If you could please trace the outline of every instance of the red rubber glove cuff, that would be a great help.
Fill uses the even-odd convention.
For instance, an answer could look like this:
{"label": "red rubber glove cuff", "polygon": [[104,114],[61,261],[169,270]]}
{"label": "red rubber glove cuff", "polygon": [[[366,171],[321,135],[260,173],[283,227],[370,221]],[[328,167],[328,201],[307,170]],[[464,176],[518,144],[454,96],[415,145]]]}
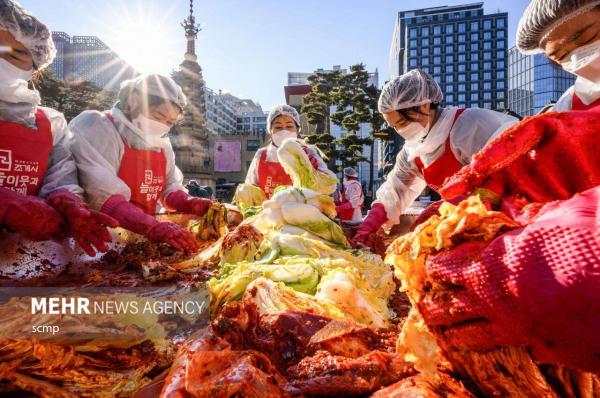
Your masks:
{"label": "red rubber glove cuff", "polygon": [[375,250],[373,238],[374,235],[388,219],[384,206],[380,203],[374,203],[366,218],[358,228],[357,232],[352,240],[352,245],[356,246],[359,244],[368,246]]}
{"label": "red rubber glove cuff", "polygon": [[353,208],[352,204],[350,202],[346,202],[346,203],[341,204],[337,206],[336,205],[336,210],[339,214],[340,211],[349,210]]}
{"label": "red rubber glove cuff", "polygon": [[193,197],[183,191],[176,191],[171,193],[165,198],[164,203],[167,208],[179,212],[201,216],[205,215],[212,202],[213,201],[206,199]]}
{"label": "red rubber glove cuff", "polygon": [[374,233],[378,231],[381,226],[385,224],[388,220],[385,208],[382,203],[375,203],[372,207],[367,216],[358,229],[358,233]]}

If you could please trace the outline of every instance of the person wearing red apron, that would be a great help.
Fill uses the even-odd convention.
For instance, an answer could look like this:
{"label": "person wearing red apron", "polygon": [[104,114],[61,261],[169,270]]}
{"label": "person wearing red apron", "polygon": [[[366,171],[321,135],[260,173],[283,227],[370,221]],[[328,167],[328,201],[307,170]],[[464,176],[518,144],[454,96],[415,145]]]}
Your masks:
{"label": "person wearing red apron", "polygon": [[0,229],[15,233],[32,240],[45,240],[70,235],[90,255],[95,255],[97,251],[107,251],[106,243],[112,240],[106,227],[117,227],[117,222],[110,217],[90,209],[81,197],[83,190],[78,186],[76,170],[68,145],[69,134],[63,115],[52,109],[39,106],[40,97],[38,92],[29,88],[28,82],[32,77],[34,70],[41,70],[52,62],[55,52],[50,33],[47,27],[15,2],[7,1],[2,4],[0,15],[0,48],[8,48],[12,50],[0,52]]}
{"label": "person wearing red apron", "polygon": [[[277,158],[277,150],[286,138],[297,138],[300,126],[300,117],[297,111],[293,107],[286,105],[277,105],[270,112],[267,119],[267,128],[269,132],[271,141],[269,145],[258,150],[249,168],[246,179],[246,183],[260,187],[268,200],[271,197],[275,189],[279,186],[291,185],[292,181]],[[316,150],[307,146],[304,149],[311,163],[316,170],[335,176],[328,168]]]}
{"label": "person wearing red apron", "polygon": [[517,32],[517,46],[520,52],[527,54],[544,53],[550,60],[559,65],[566,71],[577,76],[574,86],[568,89],[553,107],[553,111],[563,112],[573,110],[584,110],[589,111],[600,110],[600,26],[596,23],[600,17],[600,3],[596,0],[586,0],[574,2],[567,2],[563,0],[533,0],[522,17]]}
{"label": "person wearing red apron", "polygon": [[358,222],[362,221],[362,206],[364,202],[364,196],[360,182],[358,180],[358,173],[352,167],[346,167],[343,172],[344,176],[342,193],[340,202],[339,202],[336,207],[337,216],[341,222]]}
{"label": "person wearing red apron", "polygon": [[476,153],[492,138],[517,122],[517,118],[501,113],[479,108],[461,109],[451,107],[442,109],[439,105],[443,99],[442,91],[436,81],[426,72],[415,69],[388,82],[384,87],[379,99],[378,107],[388,125],[395,129],[404,140],[404,145],[397,156],[395,165],[377,192],[377,198],[353,239],[353,243],[371,246],[373,236],[384,224],[390,227],[398,222],[403,211],[428,187],[436,191],[443,185],[444,181],[470,162],[471,156]]}
{"label": "person wearing red apron", "polygon": [[202,216],[212,204],[211,200],[193,197],[189,195],[183,186],[183,175],[175,164],[175,156],[167,133],[180,118],[186,105],[186,99],[181,89],[171,78],[160,75],[144,75],[122,84],[116,105],[108,112],[86,111],[72,120],[69,126],[74,134],[72,149],[82,185],[92,206],[118,220],[121,226],[146,237],[151,241],[168,243],[178,250],[190,252],[198,251],[198,244],[190,232],[171,222],[159,222],[155,217],[159,205],[169,211],[174,211]]}

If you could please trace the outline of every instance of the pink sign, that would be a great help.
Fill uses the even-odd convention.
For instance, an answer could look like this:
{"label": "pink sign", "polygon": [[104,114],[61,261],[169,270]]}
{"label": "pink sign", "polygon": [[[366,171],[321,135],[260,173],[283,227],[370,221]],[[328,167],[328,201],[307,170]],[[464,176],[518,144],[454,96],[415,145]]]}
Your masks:
{"label": "pink sign", "polygon": [[241,172],[241,141],[216,141],[214,145],[214,172]]}

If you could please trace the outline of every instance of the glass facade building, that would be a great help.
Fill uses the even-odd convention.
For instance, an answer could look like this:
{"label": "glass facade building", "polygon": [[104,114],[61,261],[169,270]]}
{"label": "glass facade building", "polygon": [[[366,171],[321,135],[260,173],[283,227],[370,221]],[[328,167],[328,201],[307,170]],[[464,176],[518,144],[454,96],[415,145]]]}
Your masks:
{"label": "glass facade building", "polygon": [[536,115],[543,107],[558,100],[563,93],[574,83],[576,77],[550,62],[543,54],[525,55],[520,52],[515,46],[509,50],[509,74],[508,106],[510,110],[515,112],[522,116]]}
{"label": "glass facade building", "polygon": [[139,74],[96,36],[70,36],[64,32],[52,32],[52,38],[58,53],[50,67],[55,77],[59,79],[71,82],[78,81],[90,81],[107,90],[117,91],[122,81],[135,77]]}
{"label": "glass facade building", "polygon": [[[457,6],[447,6],[399,12],[397,18],[391,45],[389,58],[391,79],[412,69],[419,68],[431,74],[439,84],[444,94],[443,106],[474,107],[501,110],[506,109],[508,66],[508,48],[507,43],[508,13],[484,14],[483,3],[476,3]],[[386,161],[392,161],[402,144],[395,136],[396,141],[390,142],[386,151]]]}
{"label": "glass facade building", "polygon": [[70,67],[71,63],[68,58],[70,49],[71,39],[69,35],[64,32],[52,32],[52,37],[56,50],[56,56],[53,61],[49,66],[55,78],[62,80],[69,80],[71,73]]}

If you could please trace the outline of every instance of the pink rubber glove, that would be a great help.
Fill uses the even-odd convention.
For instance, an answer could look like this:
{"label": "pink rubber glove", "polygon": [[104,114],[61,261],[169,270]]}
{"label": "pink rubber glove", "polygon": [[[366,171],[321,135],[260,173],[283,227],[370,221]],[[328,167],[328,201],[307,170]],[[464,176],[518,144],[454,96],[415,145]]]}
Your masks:
{"label": "pink rubber glove", "polygon": [[387,220],[387,215],[384,206],[380,203],[375,203],[362,223],[358,228],[356,235],[352,238],[352,244],[355,248],[358,245],[363,245],[373,249],[373,237],[375,234]]}
{"label": "pink rubber glove", "polygon": [[118,221],[121,227],[145,236],[151,241],[168,243],[179,251],[194,252],[198,251],[199,247],[197,242],[190,232],[181,228],[176,224],[168,222],[159,222],[151,216],[143,212],[140,208],[129,202],[121,195],[112,195],[103,205],[101,211],[109,215]]}
{"label": "pink rubber glove", "polygon": [[46,199],[48,203],[62,214],[66,221],[68,232],[84,250],[90,256],[96,256],[96,251],[105,253],[108,249],[107,243],[113,241],[107,227],[115,228],[119,225],[117,221],[111,217],[98,211],[91,210],[87,204],[80,198],[76,195],[63,189],[51,192]]}
{"label": "pink rubber glove", "polygon": [[309,150],[308,151],[308,147],[304,146],[303,149],[306,154],[308,157],[311,164],[315,170],[318,170],[319,168],[319,162],[317,158],[311,154]]}
{"label": "pink rubber glove", "polygon": [[45,240],[60,236],[63,231],[64,221],[60,214],[43,200],[34,196],[27,196],[5,188],[0,188],[0,225],[20,234],[25,237],[32,240]]}
{"label": "pink rubber glove", "polygon": [[166,198],[164,204],[169,209],[183,213],[192,214],[199,216],[204,216],[213,202],[210,200],[201,198],[193,197],[183,191],[176,191],[169,194]]}
{"label": "pink rubber glove", "polygon": [[492,349],[498,345],[525,345],[530,347],[534,358],[540,362],[563,365],[596,373],[600,370],[600,268],[600,187],[596,187],[568,200],[548,203],[531,224],[498,237],[487,246],[485,242],[464,243],[451,250],[429,257],[426,266],[428,277],[434,281],[434,287],[428,291],[419,308],[427,324],[445,342],[459,349],[480,350]]}

